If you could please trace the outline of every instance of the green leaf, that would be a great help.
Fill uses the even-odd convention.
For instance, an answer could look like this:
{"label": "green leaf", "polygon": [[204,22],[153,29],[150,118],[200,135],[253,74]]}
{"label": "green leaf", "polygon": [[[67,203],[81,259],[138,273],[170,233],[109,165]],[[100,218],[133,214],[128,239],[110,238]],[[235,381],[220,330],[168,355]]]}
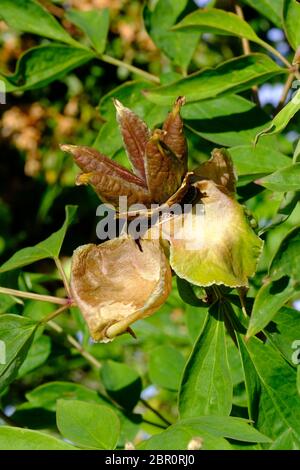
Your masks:
{"label": "green leaf", "polygon": [[280,245],[271,263],[269,271],[270,276],[274,279],[278,279],[284,276],[289,276],[295,280],[300,281],[300,226],[296,226],[285,236]]}
{"label": "green leaf", "polygon": [[[248,352],[240,335],[236,334],[237,341],[242,364],[243,371],[244,375],[245,385],[247,396],[247,405],[249,418],[255,423],[257,418],[258,410],[259,399],[261,391],[261,385],[257,374]],[[230,306],[232,312],[232,307]]]}
{"label": "green leaf", "polygon": [[241,418],[224,416],[203,416],[199,417],[180,420],[180,423],[184,424],[188,424],[190,428],[198,429],[202,429],[217,437],[223,437],[243,442],[263,443],[270,442],[270,438],[262,434],[251,425],[249,421]]}
{"label": "green leaf", "polygon": [[106,45],[107,38],[109,27],[109,9],[100,9],[96,10],[81,11],[77,10],[69,10],[66,15],[67,19],[73,23],[81,29],[86,34],[96,51],[100,54],[104,52]]}
{"label": "green leaf", "polygon": [[[185,123],[192,132],[210,141],[220,145],[229,146],[249,145],[249,142],[253,141],[257,133],[264,128],[269,122],[269,116],[261,109],[252,102],[238,95],[226,95],[218,98],[191,103],[187,103],[181,110],[181,114],[185,121]],[[270,137],[264,143],[265,147],[270,147],[274,150],[274,137]]]}
{"label": "green leaf", "polygon": [[41,432],[27,429],[23,429],[15,427],[1,426],[0,429],[0,450],[70,450],[76,450],[76,448],[67,443],[52,436]]}
{"label": "green leaf", "polygon": [[141,444],[138,449],[145,450],[187,450],[190,442],[198,438],[201,445],[201,450],[232,450],[231,445],[224,438],[215,436],[201,429],[196,431],[198,432],[197,436],[193,427],[191,429],[188,425],[182,424],[180,422],[170,427],[165,431],[153,436]]}
{"label": "green leaf", "polygon": [[118,363],[110,360],[105,362],[100,370],[100,376],[104,386],[111,397],[120,405],[125,409],[132,410],[139,400],[142,389],[142,383],[141,378],[137,372],[126,364]]}
{"label": "green leaf", "polygon": [[192,343],[194,343],[205,325],[209,314],[208,310],[208,306],[198,307],[187,305],[185,309],[185,314],[188,331],[191,339]]}
{"label": "green leaf", "polygon": [[262,175],[271,173],[288,165],[291,163],[291,159],[275,149],[273,149],[259,145],[255,147],[251,145],[240,145],[229,149],[235,168],[237,171],[238,175]]}
{"label": "green leaf", "polygon": [[185,78],[168,85],[145,91],[145,96],[152,102],[161,105],[170,105],[180,95],[186,96],[187,102],[196,101],[201,101],[206,99],[213,98],[226,93],[237,93],[249,89],[253,85],[262,83],[277,75],[287,73],[287,70],[280,67],[268,57],[263,54],[255,53],[247,56],[243,56],[229,60],[212,69],[208,69],[192,74]]}
{"label": "green leaf", "polygon": [[258,180],[258,183],[263,186],[272,191],[280,192],[295,191],[300,190],[300,163],[296,163],[296,164],[285,167],[275,172],[270,175]]}
{"label": "green leaf", "polygon": [[0,74],[0,78],[4,80],[7,92],[28,90],[42,87],[53,81],[62,77],[75,68],[91,60],[94,56],[93,52],[82,48],[69,46],[56,43],[52,43],[31,48],[22,55],[19,59],[14,74],[10,75]]}
{"label": "green leaf", "polygon": [[197,297],[190,283],[184,279],[179,278],[181,277],[176,276],[177,287],[178,293],[181,298],[186,304],[198,307],[202,306],[203,302]]}
{"label": "green leaf", "polygon": [[148,32],[159,49],[161,49],[172,61],[176,65],[186,70],[192,57],[199,39],[197,35],[193,34],[183,34],[179,32],[171,31],[171,27],[175,24],[179,16],[183,13],[189,2],[188,0],[178,0],[175,2],[172,0],[158,0],[152,12],[146,5],[144,12],[144,20],[146,28]]}
{"label": "green leaf", "polygon": [[190,357],[187,362],[183,377],[179,397],[179,410],[181,418],[191,417],[205,415],[226,415],[230,414],[232,403],[232,384],[227,357],[224,322],[222,306],[215,304],[211,309],[206,324],[194,346],[193,350]]}
{"label": "green leaf", "polygon": [[283,0],[242,0],[242,4],[243,3],[250,6],[266,17],[267,19],[272,21],[274,24],[280,28],[282,25],[282,16]]}
{"label": "green leaf", "polygon": [[257,43],[261,45],[265,44],[256,34],[250,25],[244,20],[237,15],[230,12],[214,8],[208,9],[200,9],[188,15],[171,30],[176,31],[183,31],[195,33],[208,33],[241,37]]}
{"label": "green leaf", "polygon": [[261,287],[255,297],[253,308],[247,333],[248,338],[255,335],[260,331],[273,319],[276,314],[295,294],[295,287],[294,282],[287,277],[283,277],[278,280],[271,280]]}
{"label": "green leaf", "polygon": [[271,122],[270,126],[260,132],[256,135],[254,143],[256,144],[261,136],[267,135],[271,135],[276,134],[283,131],[295,115],[300,109],[300,88],[294,95],[291,100],[274,118]]}
{"label": "green leaf", "polygon": [[290,44],[295,51],[300,45],[300,31],[299,27],[300,17],[300,3],[296,0],[284,0],[283,5],[283,24],[286,35],[288,40]]}
{"label": "green leaf", "polygon": [[69,44],[75,44],[76,42],[46,9],[39,3],[33,0],[14,0],[13,2],[9,0],[1,0],[0,4],[1,8],[1,17],[10,27],[19,31],[32,33]]}
{"label": "green leaf", "polygon": [[97,392],[77,383],[57,381],[46,383],[26,393],[27,400],[36,407],[44,408],[50,411],[56,411],[57,400],[59,399],[68,400],[66,399],[75,400],[79,400],[89,402],[97,402],[103,404],[104,402],[98,394]]}
{"label": "green leaf", "polygon": [[288,429],[282,433],[273,443],[269,450],[300,450],[300,441],[295,435],[291,429]]}
{"label": "green leaf", "polygon": [[267,336],[268,340],[282,355],[290,364],[291,366],[295,367],[298,359],[300,331],[300,313],[294,309],[283,307],[276,315],[273,320],[264,330],[265,335]]}
{"label": "green leaf", "polygon": [[34,340],[28,352],[27,356],[25,360],[19,369],[18,378],[22,377],[26,375],[33,370],[45,363],[49,356],[51,351],[51,339],[47,336],[40,336]]}
{"label": "green leaf", "polygon": [[160,450],[187,449],[188,443],[194,438],[200,437],[203,441],[202,450],[219,450],[231,448],[228,443],[224,438],[228,438],[244,442],[249,442],[266,443],[271,442],[270,439],[262,434],[250,425],[248,421],[238,418],[223,416],[203,416],[199,417],[184,419],[169,427],[168,430],[155,436],[148,440],[139,447],[142,449],[147,449],[151,450],[156,449]]}
{"label": "green leaf", "polygon": [[93,403],[88,403],[76,400],[59,400],[57,404],[57,426],[62,435],[67,439],[73,442],[78,446],[85,449],[96,449],[111,450],[115,448],[117,443],[120,431],[120,423],[118,417],[110,408]]}
{"label": "green leaf", "polygon": [[[296,390],[296,372],[285,360],[271,345],[263,343],[255,337],[248,340],[245,345],[265,393],[265,403],[268,407],[259,413],[258,422],[259,429],[263,432],[268,432],[275,438],[287,428],[292,429],[299,440],[300,434],[300,398]],[[271,414],[275,415],[280,422],[280,426],[274,427],[269,427],[270,418],[267,417]]]}
{"label": "green leaf", "polygon": [[111,407],[117,414],[120,420],[121,426],[121,433],[119,439],[118,445],[124,446],[125,442],[133,439],[138,431],[141,419],[140,415],[127,412],[125,413],[118,409],[112,406],[110,402],[95,391],[77,383],[54,381],[39,386],[31,391],[26,393],[26,397],[30,404],[36,408],[42,408],[51,411],[56,411],[57,402],[59,399],[68,400],[79,400],[87,402],[92,402]]}
{"label": "green leaf", "polygon": [[0,267],[0,272],[4,272],[25,266],[46,258],[58,258],[64,238],[67,230],[74,218],[77,208],[76,206],[66,206],[66,217],[63,225],[60,229],[45,240],[32,247],[22,249],[17,252],[6,262]]}
{"label": "green leaf", "polygon": [[4,344],[5,360],[4,364],[0,363],[0,390],[4,389],[8,384],[14,380],[18,373],[20,367],[24,361],[34,337],[38,324],[26,318],[17,315],[7,314],[0,315],[0,339]]}
{"label": "green leaf", "polygon": [[184,358],[178,350],[170,346],[162,345],[151,351],[149,359],[149,374],[151,382],[165,389],[170,390],[177,391],[179,388],[185,362]]}

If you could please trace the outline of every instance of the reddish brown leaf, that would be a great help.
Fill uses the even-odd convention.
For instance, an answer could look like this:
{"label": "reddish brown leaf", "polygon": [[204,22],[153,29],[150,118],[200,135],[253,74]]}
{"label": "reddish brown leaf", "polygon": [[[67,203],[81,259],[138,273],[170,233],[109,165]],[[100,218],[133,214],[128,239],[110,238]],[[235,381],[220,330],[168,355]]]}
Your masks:
{"label": "reddish brown leaf", "polygon": [[134,173],[140,177],[144,181],[146,181],[144,162],[145,150],[147,142],[149,139],[151,134],[145,122],[138,117],[133,111],[123,106],[121,102],[115,99],[114,102],[117,113],[117,118],[120,128],[125,148],[129,159],[132,165]]}
{"label": "reddish brown leaf", "polygon": [[180,186],[185,173],[185,165],[177,158],[169,147],[162,140],[166,132],[158,129],[156,129],[146,146],[146,174],[148,187],[152,197],[153,202],[162,203],[168,200],[177,190]]}
{"label": "reddish brown leaf", "polygon": [[187,142],[184,134],[183,123],[180,114],[180,108],[184,105],[185,101],[185,97],[178,97],[174,105],[172,111],[168,115],[163,125],[163,130],[167,132],[163,137],[163,141],[169,146],[177,157],[182,160],[187,164]]}

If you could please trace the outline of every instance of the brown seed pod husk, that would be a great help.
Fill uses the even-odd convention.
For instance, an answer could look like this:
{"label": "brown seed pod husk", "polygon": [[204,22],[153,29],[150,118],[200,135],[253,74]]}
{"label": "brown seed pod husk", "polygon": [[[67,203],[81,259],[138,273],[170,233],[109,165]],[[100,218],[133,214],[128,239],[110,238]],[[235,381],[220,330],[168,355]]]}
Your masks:
{"label": "brown seed pod husk", "polygon": [[71,275],[71,287],[72,295],[87,322],[92,338],[97,341],[108,341],[120,334],[125,333],[133,322],[139,319],[144,318],[154,313],[166,300],[171,290],[171,272],[168,261],[158,240],[140,240],[140,246],[131,238],[126,235],[119,238],[114,239],[97,246],[92,244],[82,246],[75,250],[73,255]]}

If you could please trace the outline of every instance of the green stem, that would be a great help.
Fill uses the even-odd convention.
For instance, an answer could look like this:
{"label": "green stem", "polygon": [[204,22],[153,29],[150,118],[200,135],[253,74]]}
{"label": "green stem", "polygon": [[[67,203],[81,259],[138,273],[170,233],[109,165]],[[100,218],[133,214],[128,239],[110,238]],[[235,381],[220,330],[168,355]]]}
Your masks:
{"label": "green stem", "polygon": [[118,67],[123,67],[130,71],[131,72],[141,76],[147,80],[151,81],[155,83],[160,84],[160,79],[156,76],[136,67],[132,65],[105,54],[101,55],[97,57],[104,62],[114,65]]}
{"label": "green stem", "polygon": [[261,46],[268,50],[271,53],[275,56],[290,69],[292,68],[292,64],[278,51],[265,41],[261,40],[260,42]]}
{"label": "green stem", "polygon": [[68,304],[59,308],[53,312],[51,313],[41,320],[41,323],[46,323],[52,320],[62,313],[66,310],[69,309],[70,305]]}
{"label": "green stem", "polygon": [[0,287],[0,293],[13,296],[24,298],[41,301],[54,303],[57,304],[64,305],[69,304],[69,299],[65,299],[57,297],[45,295],[42,295],[29,292],[26,292],[18,290],[2,287]]}
{"label": "green stem", "polygon": [[[67,333],[66,337],[67,341],[87,360],[90,364],[98,370],[100,369],[102,365],[101,364],[96,358],[87,351],[85,349],[74,337]],[[55,331],[60,334],[63,334],[64,332],[63,328],[61,327],[56,323],[51,320],[47,322],[48,326]]]}
{"label": "green stem", "polygon": [[293,72],[289,74],[283,89],[282,95],[279,102],[275,112],[275,115],[279,113],[284,106],[286,100],[291,87],[293,83],[295,77],[295,73]]}
{"label": "green stem", "polygon": [[6,415],[5,414],[1,409],[0,411],[0,419],[2,419],[8,426],[19,427],[21,427],[15,423],[11,418]]}
{"label": "green stem", "polygon": [[66,293],[69,298],[71,298],[71,293],[69,283],[64,270],[61,262],[59,258],[54,258],[55,263],[58,270],[61,276],[65,289]]}
{"label": "green stem", "polygon": [[168,426],[169,426],[173,423],[170,422],[160,414],[160,412],[155,409],[146,401],[144,399],[140,398],[141,403],[147,408],[154,414],[164,422]]}

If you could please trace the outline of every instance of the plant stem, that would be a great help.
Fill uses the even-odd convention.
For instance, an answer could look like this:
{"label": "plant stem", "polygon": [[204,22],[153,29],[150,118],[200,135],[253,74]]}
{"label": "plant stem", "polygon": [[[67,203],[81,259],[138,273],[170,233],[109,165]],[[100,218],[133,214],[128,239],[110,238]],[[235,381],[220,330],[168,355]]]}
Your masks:
{"label": "plant stem", "polygon": [[69,309],[70,305],[68,304],[59,308],[53,312],[51,313],[41,320],[41,323],[46,323],[52,320],[62,313],[66,310]]}
{"label": "plant stem", "polygon": [[[249,55],[251,54],[251,50],[249,40],[245,38],[242,38],[242,45],[243,51],[245,55]],[[258,87],[253,85],[252,90],[253,98],[255,103],[260,107],[260,103],[258,93]],[[242,9],[240,5],[236,4],[235,5],[235,10],[238,16],[243,20],[245,20],[244,14]]]}
{"label": "plant stem", "polygon": [[3,287],[0,287],[0,293],[14,296],[18,297],[47,302],[63,305],[69,304],[69,299],[65,299],[57,297],[45,295],[36,294],[34,293],[17,290]]}
{"label": "plant stem", "polygon": [[172,424],[167,419],[162,416],[160,412],[153,408],[148,402],[141,398],[140,399],[141,403],[147,408],[151,411],[166,424],[169,426]]}
{"label": "plant stem", "polygon": [[167,429],[167,426],[162,425],[151,421],[143,418],[142,421],[147,424],[157,427],[161,429]]}
{"label": "plant stem", "polygon": [[274,115],[278,114],[284,106],[285,103],[289,92],[294,80],[295,76],[294,72],[290,73],[287,79],[283,90],[282,95],[279,102]]}
{"label": "plant stem", "polygon": [[280,60],[282,62],[290,69],[292,68],[292,64],[278,51],[265,41],[261,41],[261,45]]}
{"label": "plant stem", "polygon": [[158,84],[160,83],[160,79],[158,77],[130,64],[117,59],[108,55],[104,54],[98,56],[99,59],[107,63],[114,65],[118,67],[123,67],[135,74],[139,75],[148,80]]}
{"label": "plant stem", "polygon": [[66,293],[69,298],[71,298],[71,293],[69,283],[64,270],[61,262],[59,258],[54,258],[55,263],[58,270],[61,276],[65,289]]}
{"label": "plant stem", "polygon": [[[101,368],[101,363],[92,355],[87,351],[85,349],[74,337],[69,334],[66,334],[66,339],[90,364],[98,370]],[[60,334],[63,334],[64,332],[63,328],[61,327],[56,323],[51,320],[47,322],[47,325],[55,331]]]}
{"label": "plant stem", "polygon": [[7,416],[6,415],[1,409],[0,412],[0,419],[2,419],[8,426],[19,427],[12,419],[11,421],[11,418]]}

